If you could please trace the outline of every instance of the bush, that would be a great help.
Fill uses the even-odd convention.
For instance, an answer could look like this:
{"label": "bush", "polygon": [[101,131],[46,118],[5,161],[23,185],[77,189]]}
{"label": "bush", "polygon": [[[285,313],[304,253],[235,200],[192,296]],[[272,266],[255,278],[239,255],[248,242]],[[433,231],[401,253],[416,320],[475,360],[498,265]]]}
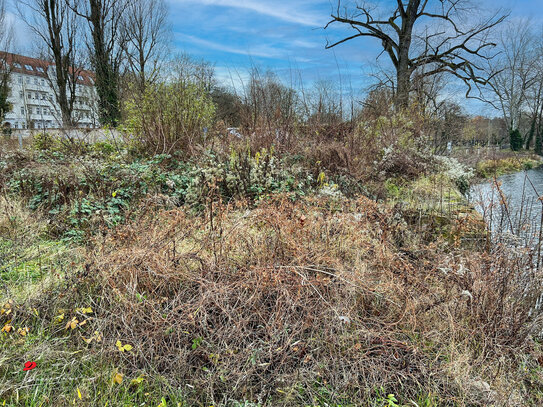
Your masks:
{"label": "bush", "polygon": [[263,149],[253,154],[247,149],[232,150],[229,157],[225,160],[210,152],[206,154],[200,162],[192,170],[188,175],[191,182],[187,189],[186,202],[196,208],[201,208],[208,198],[228,201],[234,198],[247,199],[252,202],[256,201],[268,194],[282,192],[291,192],[302,194],[317,186],[316,178],[299,166],[288,167],[279,159],[275,155],[273,150]]}
{"label": "bush", "polygon": [[512,151],[519,151],[522,149],[523,143],[523,139],[521,134],[519,130],[517,129],[515,130],[511,130],[510,133],[510,146]]}
{"label": "bush", "polygon": [[432,167],[433,161],[430,149],[431,144],[429,140],[427,128],[427,118],[422,114],[415,111],[411,112],[394,113],[374,119],[365,120],[360,122],[349,143],[354,145],[357,151],[351,156],[356,157],[355,162],[361,175],[367,179],[384,181],[389,178],[401,177],[405,179],[412,180],[425,173]]}
{"label": "bush", "polygon": [[125,128],[129,139],[136,142],[137,146],[151,155],[160,154],[167,154],[181,150],[186,157],[194,154],[196,145],[204,145],[204,128],[211,126],[215,108],[211,98],[202,83],[184,78],[179,78],[175,81],[167,83],[149,84],[143,94],[137,93],[126,103],[125,108],[126,113]]}
{"label": "bush", "polygon": [[510,158],[505,158],[493,160],[483,160],[477,164],[477,175],[482,178],[488,178],[494,176],[499,176],[504,174],[517,172],[533,168],[540,163],[532,158],[520,157],[508,157]]}
{"label": "bush", "polygon": [[473,169],[472,169],[461,163],[456,159],[451,157],[441,156],[435,156],[436,159],[440,166],[440,170],[444,172],[446,176],[452,180],[462,195],[468,194],[470,187],[470,181],[473,177],[475,175]]}
{"label": "bush", "polygon": [[48,133],[38,133],[33,136],[32,141],[32,148],[39,151],[51,151],[57,149],[61,147],[60,141],[52,136]]}

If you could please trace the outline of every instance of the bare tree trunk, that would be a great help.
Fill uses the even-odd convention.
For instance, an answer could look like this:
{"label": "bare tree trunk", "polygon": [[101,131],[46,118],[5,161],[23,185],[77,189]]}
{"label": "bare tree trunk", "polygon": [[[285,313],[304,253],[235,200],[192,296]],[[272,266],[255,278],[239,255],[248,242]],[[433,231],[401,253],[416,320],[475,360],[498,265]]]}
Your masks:
{"label": "bare tree trunk", "polygon": [[91,55],[91,62],[95,71],[96,79],[95,84],[98,97],[98,111],[101,124],[106,125],[116,126],[121,118],[119,87],[120,70],[124,53],[126,39],[125,16],[125,11],[132,0],[65,0],[73,11],[87,22],[90,30],[89,50]]}
{"label": "bare tree trunk", "polygon": [[[408,107],[412,75],[416,72],[422,71],[422,76],[429,77],[439,74],[451,74],[462,80],[468,87],[467,96],[469,96],[473,85],[479,86],[487,83],[488,77],[479,64],[480,60],[490,59],[494,56],[487,54],[486,49],[494,47],[494,43],[488,41],[488,32],[507,18],[497,14],[478,23],[472,24],[466,22],[461,10],[465,10],[469,4],[469,0],[411,0],[407,1],[397,0],[395,10],[390,14],[382,16],[380,12],[384,5],[372,6],[360,1],[355,2],[353,6],[345,6],[338,0],[336,10],[331,14],[332,19],[325,28],[334,23],[341,23],[353,30],[353,34],[333,43],[328,43],[326,48],[331,48],[356,38],[371,37],[380,41],[383,48],[383,54],[388,55],[396,71],[396,109]],[[413,47],[414,26],[418,22],[426,25],[426,34],[422,35],[417,31],[421,47]],[[432,27],[431,20],[436,23]],[[416,55],[409,54],[416,51]]]}
{"label": "bare tree trunk", "polygon": [[11,68],[7,62],[1,62],[7,60],[5,53],[8,51],[11,45],[12,34],[11,27],[6,23],[5,0],[0,0],[0,125],[3,121],[6,114],[11,110],[12,106],[8,101],[9,93],[9,83]]}

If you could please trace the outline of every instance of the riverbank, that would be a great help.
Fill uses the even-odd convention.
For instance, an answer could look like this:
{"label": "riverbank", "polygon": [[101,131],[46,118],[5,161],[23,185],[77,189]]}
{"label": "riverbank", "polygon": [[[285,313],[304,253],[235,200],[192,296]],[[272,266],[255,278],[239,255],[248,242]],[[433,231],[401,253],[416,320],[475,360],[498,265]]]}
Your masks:
{"label": "riverbank", "polygon": [[464,164],[474,169],[476,178],[475,182],[486,179],[535,168],[543,164],[543,158],[532,151],[527,151],[523,150],[518,152],[485,147],[478,147],[471,149],[460,149],[453,152],[452,156]]}
{"label": "riverbank", "polygon": [[[539,274],[525,274],[526,259],[522,253],[486,252],[485,245],[472,244],[484,227],[478,219],[458,209],[464,204],[458,188],[465,173],[454,163],[444,159],[439,173],[429,172],[412,180],[391,179],[384,183],[388,200],[374,200],[358,182],[299,165],[293,167],[291,157],[279,157],[268,151],[232,151],[226,158],[209,154],[197,162],[184,162],[169,155],[136,159],[100,143],[71,156],[42,143],[39,149],[2,156],[2,198],[0,202],[0,305],[0,402],[6,405],[179,406],[435,406],[538,405],[543,398],[543,374],[538,361],[543,354],[531,335],[540,323],[529,309],[537,294],[525,288],[539,284]],[[36,369],[22,372],[25,361],[36,361]]]}

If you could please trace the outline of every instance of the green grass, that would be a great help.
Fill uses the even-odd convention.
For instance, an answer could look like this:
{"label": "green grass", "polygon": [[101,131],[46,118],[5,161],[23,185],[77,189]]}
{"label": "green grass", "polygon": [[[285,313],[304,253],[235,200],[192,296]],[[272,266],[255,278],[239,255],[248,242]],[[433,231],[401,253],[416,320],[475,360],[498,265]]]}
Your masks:
{"label": "green grass", "polygon": [[465,200],[454,181],[449,178],[444,174],[440,173],[426,176],[422,176],[413,181],[404,181],[400,179],[388,179],[385,184],[388,199],[392,204],[399,203],[405,208],[418,208],[422,206],[426,209],[438,209],[442,206],[462,204]]}
{"label": "green grass", "polygon": [[[98,350],[78,344],[74,340],[79,334],[74,331],[65,331],[60,327],[43,326],[43,321],[39,318],[35,318],[27,335],[23,337],[15,331],[0,334],[0,406],[21,406],[30,407],[75,405],[80,406],[157,406],[164,398],[167,406],[187,406],[184,390],[172,388],[167,382],[158,375],[150,376],[143,373],[124,376],[121,383],[113,382],[116,373],[123,373],[123,366],[115,366],[101,358]],[[25,361],[34,361],[38,364],[35,369],[24,373],[23,369]],[[15,328],[19,327],[14,323]]]}
{"label": "green grass", "polygon": [[63,242],[54,240],[50,241],[38,238],[33,242],[17,240],[12,240],[0,237],[0,299],[4,296],[17,301],[26,299],[31,292],[38,290],[52,279],[58,279],[75,266],[79,261],[77,249],[70,247]]}
{"label": "green grass", "polygon": [[530,157],[521,157],[510,157],[506,158],[485,160],[480,162],[477,164],[476,173],[479,178],[488,178],[531,169],[541,164],[540,162]]}

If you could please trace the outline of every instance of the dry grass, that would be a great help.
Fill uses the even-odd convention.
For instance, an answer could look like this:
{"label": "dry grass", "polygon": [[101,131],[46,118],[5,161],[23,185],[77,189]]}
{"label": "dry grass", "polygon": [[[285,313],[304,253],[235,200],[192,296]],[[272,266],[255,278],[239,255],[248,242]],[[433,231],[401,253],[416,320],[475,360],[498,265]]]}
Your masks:
{"label": "dry grass", "polygon": [[[233,400],[250,400],[272,405],[313,405],[322,403],[369,404],[379,390],[397,394],[404,403],[428,393],[438,395],[441,405],[487,405],[492,399],[508,406],[510,387],[493,387],[517,367],[517,356],[530,350],[528,335],[540,326],[540,319],[530,312],[536,292],[541,276],[538,272],[527,273],[521,256],[512,256],[504,250],[490,254],[465,252],[438,241],[422,242],[398,212],[366,200],[331,202],[317,199],[297,204],[278,198],[251,211],[216,204],[204,217],[192,217],[182,210],[155,213],[96,241],[84,270],[68,283],[69,298],[60,298],[60,303],[94,307],[96,319],[81,331],[87,338],[97,329],[104,337],[102,344],[91,343],[92,349],[134,375],[142,371],[167,378],[172,387],[186,389],[189,405],[227,405]],[[133,345],[133,351],[120,353],[115,346],[116,340]],[[480,391],[480,381],[487,380],[493,388],[490,392]],[[80,338],[79,346],[88,347]]]}

